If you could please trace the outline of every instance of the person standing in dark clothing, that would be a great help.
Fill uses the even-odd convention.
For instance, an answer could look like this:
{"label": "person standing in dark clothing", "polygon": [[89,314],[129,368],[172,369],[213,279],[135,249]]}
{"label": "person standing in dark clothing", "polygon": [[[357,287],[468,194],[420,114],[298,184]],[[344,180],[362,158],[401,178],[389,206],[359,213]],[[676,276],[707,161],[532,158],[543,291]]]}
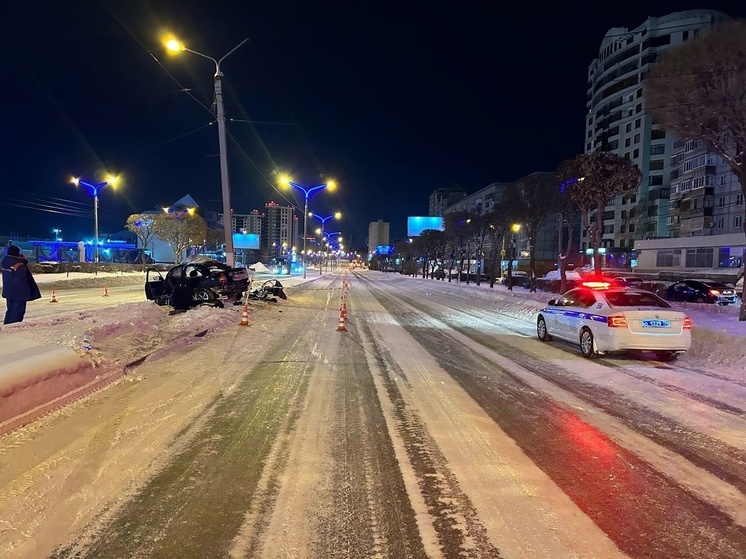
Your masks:
{"label": "person standing in dark clothing", "polygon": [[2,297],[6,299],[7,308],[3,324],[8,324],[22,322],[25,314],[27,302],[41,298],[39,289],[28,267],[26,258],[21,252],[19,247],[12,245],[7,248],[7,255],[3,257],[0,266],[2,270]]}

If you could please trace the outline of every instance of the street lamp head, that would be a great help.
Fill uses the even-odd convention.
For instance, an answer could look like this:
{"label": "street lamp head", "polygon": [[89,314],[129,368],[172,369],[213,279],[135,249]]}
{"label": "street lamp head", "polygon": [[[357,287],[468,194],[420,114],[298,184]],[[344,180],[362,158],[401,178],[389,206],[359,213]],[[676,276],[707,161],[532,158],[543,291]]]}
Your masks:
{"label": "street lamp head", "polygon": [[165,41],[165,45],[168,50],[174,52],[179,52],[185,50],[185,46],[181,42],[174,38],[172,38]]}
{"label": "street lamp head", "polygon": [[514,233],[520,232],[521,226],[520,224],[512,224],[511,229]]}
{"label": "street lamp head", "polygon": [[278,178],[279,183],[284,186],[290,186],[290,184],[291,180],[289,176],[285,174],[281,174]]}
{"label": "street lamp head", "polygon": [[326,183],[326,188],[331,191],[332,191],[336,188],[337,184],[334,180],[331,180]]}
{"label": "street lamp head", "polygon": [[78,186],[80,182],[80,179],[76,177],[71,177],[70,182],[75,185]]}
{"label": "street lamp head", "polygon": [[322,231],[320,230],[322,229],[318,228],[315,230],[316,234],[320,235]]}
{"label": "street lamp head", "polygon": [[342,215],[341,212],[336,212],[334,215],[335,218],[337,219],[341,219]]}

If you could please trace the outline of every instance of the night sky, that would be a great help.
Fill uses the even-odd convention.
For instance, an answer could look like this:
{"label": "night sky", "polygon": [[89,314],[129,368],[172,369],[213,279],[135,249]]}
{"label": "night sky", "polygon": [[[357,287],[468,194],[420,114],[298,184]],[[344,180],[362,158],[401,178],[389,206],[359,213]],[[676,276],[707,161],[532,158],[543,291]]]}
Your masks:
{"label": "night sky", "polygon": [[624,2],[581,4],[576,8],[519,1],[507,8],[497,1],[463,2],[235,1],[68,0],[43,2],[13,2],[0,19],[3,133],[0,235],[51,239],[55,226],[67,241],[93,235],[93,199],[68,181],[73,174],[91,181],[101,181],[105,170],[123,175],[121,188],[100,191],[100,235],[121,231],[129,214],[168,205],[189,193],[202,208],[222,210],[217,126],[211,113],[214,64],[190,53],[168,56],[159,39],[168,30],[193,49],[219,59],[247,36],[250,40],[223,62],[233,212],[246,213],[270,201],[303,205],[294,192],[277,191],[275,170],[289,173],[296,182],[310,186],[334,178],[340,185],[335,193],[321,192],[311,197],[310,210],[324,216],[341,210],[344,218],[333,226],[355,236],[355,248],[364,246],[369,221],[389,220],[393,239],[406,235],[406,215],[427,215],[428,195],[437,188],[457,184],[472,192],[495,181],[509,181],[534,171],[553,171],[561,161],[583,151],[586,72],[606,31],[612,26],[636,27],[647,18],[685,9],[719,9],[733,16],[746,17],[746,2]]}

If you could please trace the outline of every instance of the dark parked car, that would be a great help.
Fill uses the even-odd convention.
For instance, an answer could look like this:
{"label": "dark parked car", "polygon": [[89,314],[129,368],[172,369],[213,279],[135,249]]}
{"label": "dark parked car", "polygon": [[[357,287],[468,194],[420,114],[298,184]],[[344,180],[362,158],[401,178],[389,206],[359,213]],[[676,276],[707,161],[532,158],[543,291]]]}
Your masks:
{"label": "dark parked car", "polygon": [[171,268],[164,277],[157,269],[149,268],[146,273],[145,293],[148,300],[153,300],[159,305],[169,305],[178,310],[185,310],[200,304],[206,304],[220,307],[224,306],[223,300],[232,300],[234,304],[239,304],[244,292],[248,291],[249,273],[246,268],[232,268],[223,263],[205,257],[193,256],[186,261]]}
{"label": "dark parked car", "polygon": [[734,304],[738,302],[734,288],[721,283],[709,280],[683,280],[668,286],[665,292],[665,299],[672,301],[703,303],[716,303],[721,305]]}
{"label": "dark parked car", "polygon": [[[515,287],[519,287],[530,288],[530,280],[529,276],[527,272],[521,271],[513,270],[511,274],[512,278],[512,285]],[[502,285],[507,286],[508,284],[508,279],[507,272],[505,272],[500,282]]]}

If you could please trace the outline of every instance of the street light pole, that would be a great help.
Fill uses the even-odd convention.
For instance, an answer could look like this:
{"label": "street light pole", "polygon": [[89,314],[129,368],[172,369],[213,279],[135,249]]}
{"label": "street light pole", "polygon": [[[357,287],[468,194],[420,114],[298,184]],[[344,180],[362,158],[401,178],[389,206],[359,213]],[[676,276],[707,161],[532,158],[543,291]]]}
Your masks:
{"label": "street light pole", "polygon": [[95,273],[97,273],[97,267],[99,260],[99,238],[98,215],[99,202],[98,199],[98,191],[108,185],[115,187],[117,181],[117,177],[110,177],[108,180],[98,184],[93,184],[78,178],[73,178],[71,182],[77,186],[81,185],[89,189],[94,199],[94,230],[95,244],[94,253]]}
{"label": "street light pole", "polygon": [[308,202],[311,194],[316,191],[326,188],[334,189],[335,185],[335,181],[331,181],[314,186],[315,187],[306,188],[299,184],[292,181],[285,176],[280,176],[280,182],[281,184],[293,187],[303,192],[304,194],[304,206],[303,251],[302,257],[303,273],[303,277],[305,280],[307,276],[306,265],[306,261],[307,225],[309,212],[308,211]]}
{"label": "street light pole", "polygon": [[[333,218],[339,219],[341,216],[340,212],[327,216],[323,217],[317,214],[311,213],[307,214],[321,221],[321,227],[320,229],[322,237],[324,236],[324,231],[325,223],[329,220]],[[322,275],[321,263],[319,266],[319,275]],[[325,265],[328,257],[325,252]]]}
{"label": "street light pole", "polygon": [[220,64],[231,54],[249,40],[246,38],[218,60],[189,48],[175,40],[168,41],[167,46],[170,50],[175,51],[183,50],[213,61],[215,65],[214,85],[216,104],[219,141],[219,154],[221,173],[221,186],[223,206],[226,263],[233,268],[235,262],[233,241],[232,214],[230,195],[230,186],[227,159],[227,147],[225,125],[225,115],[222,90],[222,82],[223,74],[220,69]]}

